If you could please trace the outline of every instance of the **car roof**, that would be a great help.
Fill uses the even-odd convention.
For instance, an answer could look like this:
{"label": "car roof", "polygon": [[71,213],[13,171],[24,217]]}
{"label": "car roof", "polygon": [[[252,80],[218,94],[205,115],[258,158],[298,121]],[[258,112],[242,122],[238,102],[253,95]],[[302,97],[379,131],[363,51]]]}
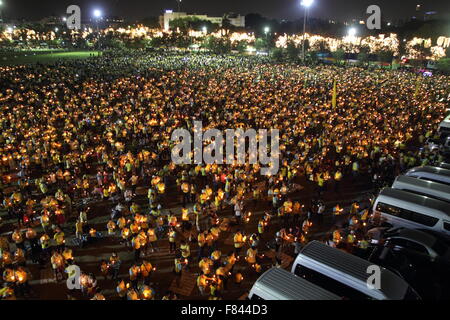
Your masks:
{"label": "car roof", "polygon": [[448,216],[450,216],[450,204],[443,201],[438,200],[425,196],[418,195],[413,193],[401,190],[386,187],[380,192],[379,196],[385,196],[389,198],[396,199],[414,204],[431,209],[439,211],[446,214]]}
{"label": "car roof", "polygon": [[296,275],[281,268],[271,268],[264,273],[255,283],[254,287],[251,291],[255,291],[253,289],[258,289],[262,291],[268,292],[273,299],[286,300],[341,300],[340,297]]}
{"label": "car roof", "polygon": [[[308,243],[300,252],[299,257],[303,256],[314,261],[326,266],[327,269],[331,269],[342,274],[341,279],[352,279],[352,283],[357,283],[358,290],[362,290],[366,291],[369,278],[371,275],[367,272],[368,268],[375,264],[356,256],[343,251],[339,249],[334,248],[315,240]],[[409,286],[404,280],[385,268],[381,267],[381,290],[373,290],[376,296],[380,299],[401,300]]]}
{"label": "car roof", "polygon": [[424,172],[436,174],[445,176],[450,177],[450,170],[439,167],[429,166],[419,166],[421,167],[416,167],[409,170],[408,173],[420,172]]}

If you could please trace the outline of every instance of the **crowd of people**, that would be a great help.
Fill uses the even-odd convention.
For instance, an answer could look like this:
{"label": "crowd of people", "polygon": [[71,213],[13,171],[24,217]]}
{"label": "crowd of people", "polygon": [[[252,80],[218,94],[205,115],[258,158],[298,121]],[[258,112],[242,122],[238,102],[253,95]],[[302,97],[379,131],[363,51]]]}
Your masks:
{"label": "crowd of people", "polygon": [[[39,271],[31,272],[35,264],[44,270],[50,263],[56,281],[63,287],[67,278],[73,277],[74,265],[81,268],[79,279],[82,297],[88,299],[106,299],[98,283],[99,276],[113,284],[115,291],[109,298],[136,299],[179,299],[174,290],[157,292],[154,285],[160,271],[156,266],[161,252],[173,258],[173,278],[178,286],[185,272],[196,273],[199,293],[213,299],[221,299],[232,281],[238,289],[247,272],[258,276],[268,264],[282,265],[282,253],[297,251],[314,236],[314,230],[324,226],[324,217],[333,219],[329,237],[320,240],[349,251],[366,248],[370,210],[362,208],[342,192],[345,183],[370,185],[368,189],[377,189],[408,168],[443,160],[438,152],[429,152],[419,148],[427,138],[433,137],[449,103],[448,76],[440,75],[425,78],[419,74],[401,71],[367,70],[356,67],[317,66],[313,68],[271,63],[262,57],[132,52],[126,55],[108,54],[93,58],[54,64],[1,68],[0,109],[0,159],[2,215],[0,256],[3,287],[1,291],[3,299],[35,297],[30,281],[40,277]],[[258,164],[175,165],[171,160],[171,133],[180,127],[193,131],[193,121],[202,121],[204,129],[280,129],[280,170],[276,176],[260,176]],[[84,247],[101,247],[105,239],[112,239],[134,254],[125,262],[116,251],[98,258],[98,273],[83,272],[83,261],[77,262],[77,251],[81,254]],[[328,208],[323,200],[330,193],[343,200],[340,204]],[[313,186],[307,201],[299,198],[299,184]],[[332,106],[333,80],[337,83],[337,106]],[[108,221],[99,225],[94,220],[106,216]],[[269,250],[275,252],[273,262],[266,256]],[[70,290],[69,297],[76,297],[76,288]],[[346,222],[338,224],[345,212]]]}

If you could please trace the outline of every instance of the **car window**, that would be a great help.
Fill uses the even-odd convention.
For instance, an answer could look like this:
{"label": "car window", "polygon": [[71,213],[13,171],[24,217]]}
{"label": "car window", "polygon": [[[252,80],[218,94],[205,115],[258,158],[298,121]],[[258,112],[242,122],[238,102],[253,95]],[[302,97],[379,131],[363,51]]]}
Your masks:
{"label": "car window", "polygon": [[448,231],[450,231],[450,222],[444,222],[444,229]]}
{"label": "car window", "polygon": [[445,256],[445,255],[449,249],[449,247],[442,241],[438,240],[433,244],[432,249],[440,256]]}
{"label": "car window", "polygon": [[426,248],[424,246],[412,241],[404,241],[406,242],[406,246],[407,248],[424,254],[428,254],[428,252]]}

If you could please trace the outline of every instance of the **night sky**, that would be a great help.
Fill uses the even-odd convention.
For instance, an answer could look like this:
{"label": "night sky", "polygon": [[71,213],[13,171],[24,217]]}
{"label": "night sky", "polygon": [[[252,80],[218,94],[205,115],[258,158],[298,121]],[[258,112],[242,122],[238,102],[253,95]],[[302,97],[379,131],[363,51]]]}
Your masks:
{"label": "night sky", "polygon": [[[85,14],[84,19],[91,15],[93,8],[100,8],[108,15],[117,15],[131,20],[160,15],[166,9],[177,9],[176,0],[37,0],[4,0],[3,15],[14,19],[22,18],[36,20],[53,14],[58,15],[63,15],[68,5],[73,4],[79,5]],[[366,9],[371,4],[380,5],[384,19],[397,19],[411,17],[415,12],[415,6],[422,3],[425,11],[437,11],[448,16],[450,12],[450,0],[430,0],[419,2],[422,0],[316,0],[311,10],[311,15],[315,17],[329,18],[340,20],[364,18]],[[272,18],[292,20],[303,16],[303,11],[300,5],[300,0],[182,0],[182,10],[191,13],[205,14],[221,16],[226,12],[233,12],[242,14],[257,13]]]}

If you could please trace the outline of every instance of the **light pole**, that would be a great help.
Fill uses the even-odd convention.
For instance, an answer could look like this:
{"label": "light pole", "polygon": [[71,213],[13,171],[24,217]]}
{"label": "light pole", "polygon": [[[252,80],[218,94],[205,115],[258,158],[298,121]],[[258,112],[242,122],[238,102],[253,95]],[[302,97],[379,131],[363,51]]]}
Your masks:
{"label": "light pole", "polygon": [[178,8],[178,12],[181,12],[181,4],[182,0],[177,0]]}
{"label": "light pole", "polygon": [[266,38],[267,47],[269,50],[269,46],[268,35],[270,31],[270,27],[266,26],[264,29],[264,34],[265,32]]}
{"label": "light pole", "polygon": [[99,19],[101,19],[102,15],[102,11],[98,9],[95,9],[93,13],[96,22],[97,36],[97,44],[99,51],[100,49],[100,42],[99,25]]}
{"label": "light pole", "polygon": [[302,52],[302,56],[303,64],[305,61],[306,54],[305,51],[306,33],[306,23],[307,15],[309,7],[313,4],[314,0],[302,0],[301,4],[305,9],[304,20],[303,33]]}
{"label": "light pole", "polygon": [[2,12],[2,8],[1,7],[3,6],[3,2],[4,1],[0,0],[0,21],[3,22]]}

